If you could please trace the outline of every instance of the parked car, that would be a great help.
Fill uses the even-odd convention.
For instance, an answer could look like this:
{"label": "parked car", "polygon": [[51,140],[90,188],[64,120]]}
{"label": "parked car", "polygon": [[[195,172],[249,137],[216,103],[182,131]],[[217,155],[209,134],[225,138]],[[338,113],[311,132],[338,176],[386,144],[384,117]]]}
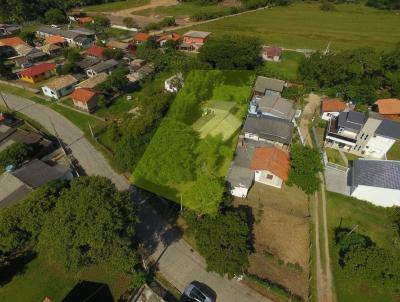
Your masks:
{"label": "parked car", "polygon": [[215,302],[216,300],[216,295],[214,291],[213,291],[205,285],[199,282],[195,281],[193,281],[185,288],[184,295],[190,299],[190,301],[197,302]]}
{"label": "parked car", "polygon": [[32,67],[33,65],[33,63],[29,62],[25,62],[27,63],[23,63],[22,62],[21,67],[25,69],[26,68]]}

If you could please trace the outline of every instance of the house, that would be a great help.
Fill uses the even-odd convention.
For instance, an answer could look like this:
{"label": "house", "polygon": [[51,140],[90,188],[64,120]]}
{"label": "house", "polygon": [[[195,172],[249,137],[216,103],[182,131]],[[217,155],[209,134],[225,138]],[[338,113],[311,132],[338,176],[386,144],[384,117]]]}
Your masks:
{"label": "house", "polygon": [[116,40],[111,40],[113,41],[109,41],[106,45],[107,48],[114,49],[120,49],[124,51],[128,51],[131,47],[134,47],[129,43]]}
{"label": "house", "polygon": [[48,54],[47,54],[40,49],[29,46],[24,44],[20,44],[15,46],[14,49],[17,53],[17,55],[12,57],[9,57],[9,59],[14,61],[17,66],[21,66],[24,63],[30,62],[33,63],[38,61],[43,60],[48,58]]}
{"label": "house", "polygon": [[162,47],[169,41],[178,42],[181,38],[181,36],[177,33],[170,33],[172,34],[168,34],[160,36],[156,38],[156,43],[161,47]]}
{"label": "house", "polygon": [[283,148],[287,148],[291,144],[293,128],[293,122],[282,119],[270,116],[262,115],[251,115],[249,114],[246,120],[242,129],[241,137],[252,140],[259,141],[264,141]]}
{"label": "house", "polygon": [[281,96],[281,94],[283,90],[286,85],[286,82],[281,80],[266,77],[260,76],[258,76],[255,83],[253,91],[254,93],[254,98],[260,98],[264,96]]}
{"label": "house", "polygon": [[119,62],[113,59],[112,59],[102,62],[90,67],[86,70],[86,73],[88,77],[92,77],[98,74],[103,72],[107,73],[111,73],[119,64]]}
{"label": "house", "polygon": [[400,206],[400,161],[382,160],[358,159],[353,161],[348,174],[348,184],[350,187],[350,195],[359,199],[368,201],[376,205],[385,207]]}
{"label": "house", "polygon": [[94,19],[88,16],[84,17],[82,17],[78,19],[78,23],[83,25],[86,24],[90,23],[94,23]]}
{"label": "house", "polygon": [[148,41],[151,37],[149,34],[140,32],[141,33],[137,33],[133,38],[133,42],[135,45],[139,45],[144,43]]}
{"label": "house", "polygon": [[61,47],[64,48],[68,46],[68,42],[62,36],[56,35],[50,35],[52,36],[47,36],[45,39],[45,44],[47,44],[56,45]]}
{"label": "house", "polygon": [[182,73],[179,73],[172,76],[165,80],[164,84],[165,90],[169,92],[174,93],[178,92],[179,90],[183,85],[184,80],[183,77]]}
{"label": "house", "polygon": [[326,133],[325,142],[326,146],[334,148],[341,149],[346,152],[350,152],[359,156],[383,159],[387,153],[396,141],[400,139],[400,123],[392,120],[385,119],[379,116],[368,117],[365,113],[350,111],[348,112],[341,112],[338,117],[331,117]]}
{"label": "house", "polygon": [[57,165],[52,166],[38,159],[35,159],[24,166],[14,171],[7,171],[0,175],[0,182],[2,185],[2,190],[0,190],[0,208],[3,208],[21,200],[34,190],[53,180],[67,180],[72,178],[73,176],[70,169],[66,166],[55,164]]}
{"label": "house", "polygon": [[191,30],[191,31],[186,32],[183,36],[182,42],[179,47],[180,50],[187,51],[198,51],[203,45],[210,34],[209,32],[195,31]]}
{"label": "house", "polygon": [[273,46],[263,47],[262,56],[263,60],[268,61],[280,62],[281,60],[282,52],[282,48]]}
{"label": "house", "polygon": [[85,88],[78,88],[74,90],[74,91],[70,96],[73,101],[73,104],[77,107],[89,113],[94,112],[97,106],[97,93],[92,90],[93,89]]}
{"label": "house", "polygon": [[51,79],[48,83],[47,81],[46,85],[41,88],[43,93],[47,96],[51,98],[59,99],[63,97],[72,93],[74,89],[75,84],[79,83],[78,82],[76,78],[71,75],[65,75],[63,76],[58,77]]}
{"label": "house", "polygon": [[75,63],[82,69],[85,70],[101,62],[102,61],[98,58],[94,57],[84,57],[83,59]]}
{"label": "house", "polygon": [[34,84],[41,81],[49,78],[55,75],[56,64],[52,63],[42,63],[26,69],[25,69],[18,73],[18,77],[22,80],[29,83]]}
{"label": "house", "polygon": [[59,55],[61,53],[62,49],[62,47],[56,44],[46,44],[40,48],[42,52],[43,52],[51,56]]}
{"label": "house", "polygon": [[87,49],[86,48],[85,54],[88,56],[97,58],[102,59],[103,59],[103,53],[105,49],[107,48],[96,45],[92,45],[92,46]]}
{"label": "house", "polygon": [[15,47],[19,45],[23,45],[28,46],[21,38],[17,37],[12,37],[8,38],[4,38],[0,39],[0,54],[1,54],[6,57],[9,57],[14,55],[18,52],[15,49]]}
{"label": "house", "polygon": [[261,98],[257,98],[253,99],[250,103],[249,109],[249,113],[255,115],[259,114],[278,118],[290,121],[293,121],[296,113],[296,111],[293,107],[293,103],[292,102],[277,95],[266,95]]}
{"label": "house", "polygon": [[400,120],[400,99],[390,98],[392,99],[381,99],[377,100],[375,104],[377,105],[379,113],[389,119]]}
{"label": "house", "polygon": [[278,188],[281,188],[284,181],[287,181],[290,168],[290,162],[289,157],[289,153],[275,147],[260,147],[256,148],[249,168],[255,171],[255,181],[271,186]]}
{"label": "house", "polygon": [[21,30],[21,26],[17,25],[7,24],[0,24],[0,38],[5,38],[15,36],[19,34]]}
{"label": "house", "polygon": [[336,117],[340,114],[339,113],[344,111],[347,107],[346,103],[343,100],[335,98],[333,99],[323,99],[321,103],[320,113],[321,115],[321,119],[326,120],[324,121],[329,121],[331,117]]}
{"label": "house", "polygon": [[107,80],[108,74],[104,72],[100,73],[95,75],[96,76],[91,77],[84,81],[83,81],[77,85],[77,87],[82,88],[86,88],[93,89],[98,85],[99,85],[105,81]]}
{"label": "house", "polygon": [[38,36],[46,39],[51,36],[60,36],[64,38],[70,46],[77,46],[87,48],[95,41],[96,37],[94,32],[83,28],[70,30],[64,30],[52,27],[41,27],[35,32]]}

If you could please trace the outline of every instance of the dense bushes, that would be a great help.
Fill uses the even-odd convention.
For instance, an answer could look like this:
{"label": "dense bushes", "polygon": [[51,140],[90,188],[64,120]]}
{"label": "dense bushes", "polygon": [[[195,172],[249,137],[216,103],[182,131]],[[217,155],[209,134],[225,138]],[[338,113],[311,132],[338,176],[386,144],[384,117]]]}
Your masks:
{"label": "dense bushes", "polygon": [[22,163],[28,159],[33,155],[34,149],[30,146],[24,143],[21,142],[17,142],[9,146],[2,151],[0,153],[0,173],[5,169],[7,165],[12,165],[16,168],[18,168]]}
{"label": "dense bushes", "polygon": [[168,27],[176,25],[176,22],[174,17],[166,17],[157,23],[151,23],[147,25],[143,28],[144,31],[159,30],[165,27]]}

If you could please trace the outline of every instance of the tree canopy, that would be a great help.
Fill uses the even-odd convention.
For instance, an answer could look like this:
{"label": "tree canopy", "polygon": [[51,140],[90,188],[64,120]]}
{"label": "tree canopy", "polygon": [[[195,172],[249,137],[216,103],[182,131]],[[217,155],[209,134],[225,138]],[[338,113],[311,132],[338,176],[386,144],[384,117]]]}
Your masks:
{"label": "tree canopy", "polygon": [[4,170],[7,165],[12,165],[16,168],[18,168],[21,164],[32,156],[34,151],[32,147],[31,146],[21,142],[16,142],[6,148],[2,151],[0,153],[0,172]]}
{"label": "tree canopy", "polygon": [[46,12],[44,15],[46,23],[51,24],[62,24],[67,23],[68,20],[66,14],[62,11],[61,10],[56,8],[52,8],[47,11]]}

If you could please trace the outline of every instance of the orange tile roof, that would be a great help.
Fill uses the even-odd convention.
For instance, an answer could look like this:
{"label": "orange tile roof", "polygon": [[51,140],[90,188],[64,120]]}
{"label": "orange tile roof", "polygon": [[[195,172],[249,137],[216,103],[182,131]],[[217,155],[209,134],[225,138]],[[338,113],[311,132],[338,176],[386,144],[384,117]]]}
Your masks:
{"label": "orange tile roof", "polygon": [[84,103],[86,103],[90,101],[96,94],[93,90],[84,88],[78,88],[74,90],[70,97],[74,100]]}
{"label": "orange tile roof", "polygon": [[51,44],[64,43],[65,41],[65,40],[62,36],[56,35],[53,35],[49,36],[45,38],[46,44]]}
{"label": "orange tile roof", "polygon": [[288,175],[290,167],[289,155],[284,151],[274,147],[260,147],[255,150],[250,167],[250,169],[255,170],[265,170],[269,171],[280,178],[285,181],[288,179]]}
{"label": "orange tile roof", "polygon": [[384,114],[390,114],[388,115],[395,114],[400,114],[400,99],[397,99],[393,98],[391,99],[380,99],[375,103],[378,105],[378,109],[379,113]]}
{"label": "orange tile roof", "polygon": [[321,111],[324,112],[339,112],[344,111],[345,107],[346,109],[346,104],[343,100],[335,98],[336,99],[324,99],[322,102]]}
{"label": "orange tile roof", "polygon": [[79,19],[79,23],[90,23],[94,21],[93,18],[89,17],[83,17]]}
{"label": "orange tile roof", "polygon": [[180,40],[181,36],[177,33],[173,33],[171,34],[160,36],[157,40],[157,42],[164,41],[162,40],[167,40],[167,41],[169,40],[176,41]]}
{"label": "orange tile roof", "polygon": [[149,40],[150,36],[149,34],[145,33],[139,33],[135,35],[133,39],[136,41],[141,42],[145,42]]}
{"label": "orange tile roof", "polygon": [[101,58],[103,57],[103,53],[106,48],[96,45],[92,45],[91,47],[87,49],[85,53],[90,56],[97,57],[97,58]]}
{"label": "orange tile roof", "polygon": [[13,37],[9,38],[6,38],[0,39],[0,45],[5,46],[10,46],[10,47],[23,44],[23,45],[27,45],[21,38],[17,37]]}
{"label": "orange tile roof", "polygon": [[42,74],[48,71],[52,70],[56,68],[56,64],[50,63],[42,63],[26,69],[22,70],[19,74],[23,76],[32,77]]}

